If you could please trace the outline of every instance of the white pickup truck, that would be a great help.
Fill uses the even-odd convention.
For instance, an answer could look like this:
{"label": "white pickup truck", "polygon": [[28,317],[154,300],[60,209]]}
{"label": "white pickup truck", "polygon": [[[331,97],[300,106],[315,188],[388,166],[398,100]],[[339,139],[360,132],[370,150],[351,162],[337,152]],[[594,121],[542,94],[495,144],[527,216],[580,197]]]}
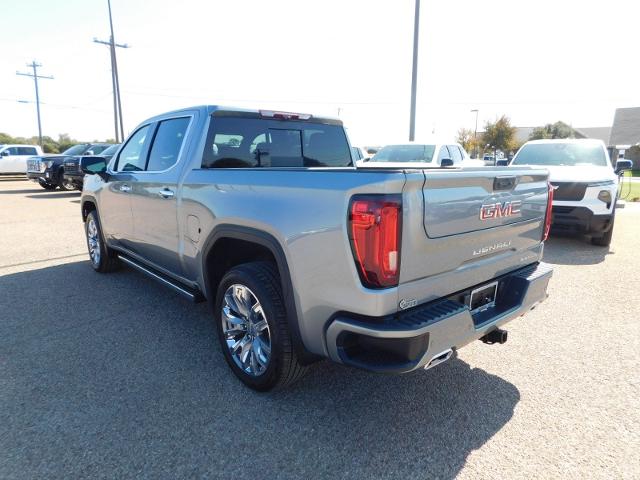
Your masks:
{"label": "white pickup truck", "polygon": [[36,145],[9,144],[5,145],[0,145],[0,174],[7,174],[26,173],[27,169],[27,159],[33,156],[39,156],[43,155],[41,147]]}
{"label": "white pickup truck", "polygon": [[[515,167],[529,166],[546,167],[550,173],[549,180],[555,188],[552,210],[552,229],[570,231],[590,235],[593,245],[608,246],[611,242],[615,217],[615,207],[618,196],[619,176],[623,171],[631,168],[632,164],[630,160],[618,160],[613,167],[605,145],[601,140],[585,139],[530,140],[519,150],[509,165]],[[498,166],[503,163],[498,159]]]}

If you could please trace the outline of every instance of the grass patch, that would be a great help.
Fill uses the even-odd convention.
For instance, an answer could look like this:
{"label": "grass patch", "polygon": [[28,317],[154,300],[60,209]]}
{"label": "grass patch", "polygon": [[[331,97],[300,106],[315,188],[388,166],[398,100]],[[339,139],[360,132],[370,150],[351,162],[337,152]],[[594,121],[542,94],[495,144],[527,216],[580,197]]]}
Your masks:
{"label": "grass patch", "polygon": [[633,182],[625,181],[620,187],[620,194],[621,194],[620,198],[624,200],[631,201],[640,201],[640,182]]}
{"label": "grass patch", "polygon": [[625,171],[624,176],[627,177],[640,177],[640,170],[631,170],[629,171]]}

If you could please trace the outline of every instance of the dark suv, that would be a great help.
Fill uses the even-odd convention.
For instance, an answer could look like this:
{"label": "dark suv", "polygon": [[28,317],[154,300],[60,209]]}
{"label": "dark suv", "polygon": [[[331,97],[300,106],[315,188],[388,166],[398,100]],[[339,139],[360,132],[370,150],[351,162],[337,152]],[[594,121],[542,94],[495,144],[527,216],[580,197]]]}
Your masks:
{"label": "dark suv", "polygon": [[58,155],[49,155],[33,157],[27,161],[27,176],[29,179],[39,183],[42,187],[48,190],[53,190],[59,187],[63,190],[71,191],[76,189],[75,183],[64,180],[64,162],[70,157],[88,155],[98,155],[108,148],[112,144],[104,143],[83,143],[71,147]]}
{"label": "dark suv", "polygon": [[84,158],[99,157],[104,158],[107,163],[109,162],[120,146],[120,144],[113,144],[98,154],[90,155],[81,155],[70,157],[64,160],[63,167],[64,172],[63,177],[65,184],[72,183],[78,190],[82,190],[83,184],[84,174],[80,168],[80,161]]}

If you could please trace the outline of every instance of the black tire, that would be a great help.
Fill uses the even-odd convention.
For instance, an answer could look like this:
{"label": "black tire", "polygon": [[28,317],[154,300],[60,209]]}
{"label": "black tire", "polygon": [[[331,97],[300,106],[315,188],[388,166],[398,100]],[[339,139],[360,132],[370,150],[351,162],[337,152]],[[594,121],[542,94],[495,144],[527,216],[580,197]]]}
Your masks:
{"label": "black tire", "polygon": [[598,237],[591,237],[591,243],[594,245],[607,247],[611,245],[613,230],[614,228],[615,214],[612,218],[610,229],[603,235]]}
{"label": "black tire", "polygon": [[[305,374],[307,367],[300,364],[294,349],[288,325],[280,280],[276,267],[271,262],[253,262],[235,266],[225,274],[218,287],[215,304],[214,317],[221,348],[226,361],[237,377],[244,383],[251,388],[258,391],[266,391],[285,387],[295,382]],[[258,376],[248,373],[241,368],[232,357],[231,349],[227,344],[223,327],[222,311],[225,293],[230,286],[239,284],[248,288],[260,304],[269,328],[271,354],[263,373]]]}
{"label": "black tire", "polygon": [[77,190],[77,186],[71,181],[68,181],[64,179],[64,175],[62,169],[59,173],[59,186],[60,190],[67,191],[73,191]]}
{"label": "black tire", "polygon": [[[109,249],[105,243],[98,216],[95,210],[88,213],[85,223],[85,235],[89,252],[91,265],[97,272],[104,273],[112,272],[120,267],[120,263],[113,250]],[[95,244],[92,252],[92,241],[90,237],[93,237],[92,225],[95,225],[97,245]],[[94,254],[96,247],[99,252],[98,256]],[[90,230],[92,231],[90,236]]]}

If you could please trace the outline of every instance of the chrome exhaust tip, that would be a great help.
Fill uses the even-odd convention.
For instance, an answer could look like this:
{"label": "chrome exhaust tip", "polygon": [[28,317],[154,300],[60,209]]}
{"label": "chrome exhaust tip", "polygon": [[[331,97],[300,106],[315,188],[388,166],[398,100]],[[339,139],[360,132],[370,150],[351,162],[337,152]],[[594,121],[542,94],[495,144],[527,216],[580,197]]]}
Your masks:
{"label": "chrome exhaust tip", "polygon": [[436,355],[425,365],[424,369],[427,370],[445,362],[450,359],[454,351],[450,348]]}

